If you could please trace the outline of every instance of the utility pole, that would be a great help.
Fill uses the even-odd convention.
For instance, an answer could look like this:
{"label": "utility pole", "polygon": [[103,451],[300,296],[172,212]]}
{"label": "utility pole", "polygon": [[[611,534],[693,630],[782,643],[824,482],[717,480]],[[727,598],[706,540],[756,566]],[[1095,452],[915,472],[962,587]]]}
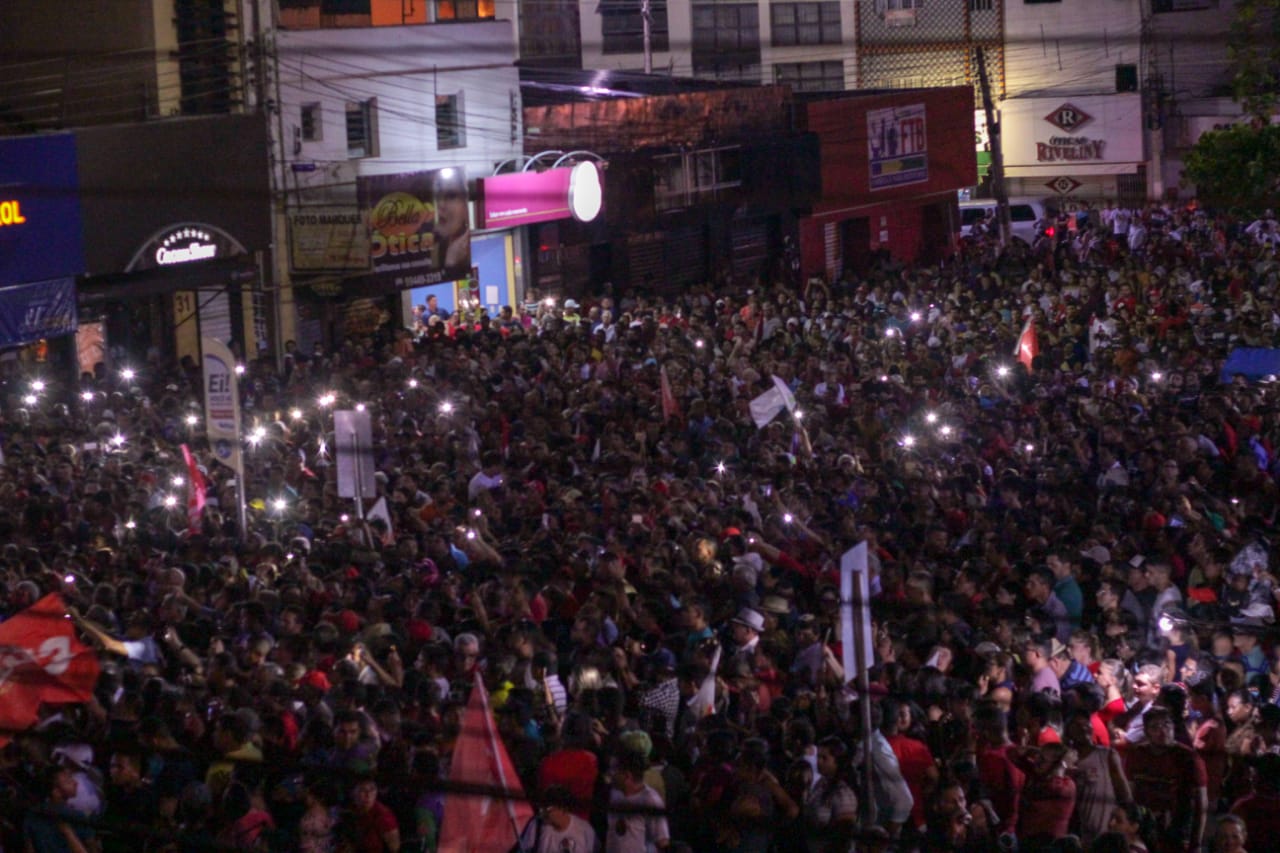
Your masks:
{"label": "utility pole", "polygon": [[652,25],[651,0],[641,0],[641,13],[643,29],[643,41],[644,73],[648,75],[652,74],[652,50],[651,37]]}
{"label": "utility pole", "polygon": [[992,192],[997,204],[997,220],[1001,245],[1008,245],[1010,234],[1008,195],[1005,186],[1001,126],[996,117],[991,94],[984,49],[980,46],[976,49],[979,80],[989,140],[991,147],[991,163],[990,168]]}

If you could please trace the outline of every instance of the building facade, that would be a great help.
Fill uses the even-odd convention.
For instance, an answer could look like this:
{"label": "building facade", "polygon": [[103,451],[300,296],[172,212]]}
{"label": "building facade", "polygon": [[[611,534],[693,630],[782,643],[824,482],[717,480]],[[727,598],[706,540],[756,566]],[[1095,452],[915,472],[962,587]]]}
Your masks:
{"label": "building facade", "polygon": [[[280,116],[276,144],[281,227],[290,251],[279,258],[278,277],[292,282],[292,308],[298,324],[291,328],[284,319],[284,338],[304,347],[372,327],[388,310],[408,316],[409,307],[435,292],[442,305],[454,307],[461,298],[480,299],[491,312],[514,301],[525,252],[518,229],[473,230],[469,200],[476,181],[523,153],[523,131],[514,28],[509,20],[467,20],[418,25],[281,30],[276,39]],[[397,204],[410,206],[415,223],[385,221]],[[460,287],[480,295],[460,296]]]}

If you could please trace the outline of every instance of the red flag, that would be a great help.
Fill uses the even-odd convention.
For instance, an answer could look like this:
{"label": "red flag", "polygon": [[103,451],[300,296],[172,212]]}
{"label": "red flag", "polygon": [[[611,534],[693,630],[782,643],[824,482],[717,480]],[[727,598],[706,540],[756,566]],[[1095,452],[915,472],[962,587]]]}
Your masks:
{"label": "red flag", "polygon": [[184,443],[181,447],[188,470],[191,487],[188,493],[187,508],[189,523],[189,534],[194,535],[200,534],[203,511],[206,503],[207,487],[204,477],[199,468],[196,459]]}
{"label": "red flag", "polygon": [[1023,364],[1030,372],[1033,368],[1033,359],[1039,355],[1038,339],[1033,319],[1028,318],[1019,337],[1016,352],[1017,360]]}
{"label": "red flag", "polygon": [[7,743],[13,733],[27,729],[37,722],[40,705],[84,702],[90,700],[99,672],[96,653],[78,640],[64,603],[58,594],[50,594],[0,625],[0,744]]}
{"label": "red flag", "polygon": [[664,421],[674,417],[678,417],[680,413],[676,399],[671,387],[667,372],[665,366],[660,368],[661,398],[662,411]]}
{"label": "red flag", "polygon": [[[520,833],[533,816],[532,806],[524,799],[496,798],[485,795],[459,792],[446,795],[437,853],[507,853],[515,844]],[[504,790],[517,797],[522,797],[523,791],[511,761],[499,736],[482,681],[477,674],[451,761],[449,781]]]}

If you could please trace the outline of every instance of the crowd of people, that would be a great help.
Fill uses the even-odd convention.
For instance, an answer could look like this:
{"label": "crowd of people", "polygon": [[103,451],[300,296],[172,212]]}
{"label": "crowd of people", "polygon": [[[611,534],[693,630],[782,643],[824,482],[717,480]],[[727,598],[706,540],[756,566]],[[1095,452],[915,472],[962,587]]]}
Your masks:
{"label": "crowd of people", "polygon": [[[238,530],[234,473],[216,461],[203,434],[201,375],[193,363],[114,365],[65,388],[31,362],[5,361],[0,516],[7,617],[56,591],[103,664],[92,702],[43,706],[33,729],[9,732],[0,759],[4,849],[39,852],[155,850],[435,851],[450,797],[484,797],[448,785],[469,694],[483,683],[511,764],[536,810],[514,849],[577,853],[936,851],[1263,851],[1280,849],[1280,655],[1273,618],[1280,593],[1271,562],[1280,469],[1280,382],[1221,373],[1233,349],[1276,344],[1278,277],[1272,220],[1153,205],[1145,210],[1082,209],[1034,247],[968,241],[941,267],[883,265],[833,280],[724,279],[681,294],[537,294],[491,318],[419,309],[412,329],[390,321],[373,335],[249,363],[241,380],[248,529]],[[867,542],[874,661],[864,685],[842,666],[841,555]],[[333,410],[361,408],[372,416],[379,513],[339,497]],[[207,505],[192,529],[185,443],[208,479]]]}

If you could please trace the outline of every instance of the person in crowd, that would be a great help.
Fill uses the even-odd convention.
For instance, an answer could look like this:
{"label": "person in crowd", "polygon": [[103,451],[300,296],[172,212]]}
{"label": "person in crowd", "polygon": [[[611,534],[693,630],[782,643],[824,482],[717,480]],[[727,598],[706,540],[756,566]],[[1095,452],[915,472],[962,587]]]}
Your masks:
{"label": "person in crowd", "polygon": [[[381,790],[403,846],[426,851],[454,836],[451,774],[475,733],[465,710],[478,683],[488,692],[497,734],[529,799],[564,785],[569,814],[592,827],[601,846],[779,847],[806,838],[812,848],[997,849],[1031,826],[1039,836],[1060,831],[1067,781],[1076,786],[1068,830],[1095,845],[1142,843],[1115,762],[1131,772],[1132,798],[1157,812],[1152,851],[1198,842],[1208,810],[1245,803],[1249,846],[1266,849],[1269,791],[1258,761],[1277,749],[1275,522],[1280,493],[1280,386],[1241,357],[1245,348],[1271,348],[1280,325],[1280,269],[1271,245],[1246,229],[1262,215],[1163,203],[1107,212],[1086,206],[1032,246],[1002,246],[987,234],[961,241],[947,257],[892,263],[878,255],[805,281],[790,271],[803,245],[749,275],[744,263],[713,264],[708,282],[674,288],[659,269],[642,290],[573,273],[495,318],[471,300],[450,316],[417,291],[418,316],[337,310],[300,329],[282,364],[249,355],[240,382],[244,475],[229,467],[203,420],[200,364],[120,344],[71,382],[70,352],[41,361],[20,349],[0,362],[0,619],[55,593],[101,665],[92,701],[46,702],[0,760],[0,841],[18,850],[23,827],[55,849],[148,837],[154,849],[194,850],[237,838],[271,850],[388,848],[388,823],[367,797]],[[362,408],[371,417],[371,490],[360,508],[339,487],[346,460],[332,412]],[[866,565],[872,649],[851,648],[840,574]],[[437,220],[442,257],[451,268],[469,239],[455,187],[442,187]],[[51,678],[62,664],[57,638],[30,651]],[[890,755],[913,805],[884,791]],[[885,727],[863,732],[859,704],[867,695]],[[851,761],[861,753],[882,769],[868,784]],[[77,791],[47,776],[54,767],[72,768]],[[1103,816],[1109,796],[1127,809],[1114,827]],[[639,788],[620,767],[639,755]],[[880,805],[873,825],[856,805]]]}

